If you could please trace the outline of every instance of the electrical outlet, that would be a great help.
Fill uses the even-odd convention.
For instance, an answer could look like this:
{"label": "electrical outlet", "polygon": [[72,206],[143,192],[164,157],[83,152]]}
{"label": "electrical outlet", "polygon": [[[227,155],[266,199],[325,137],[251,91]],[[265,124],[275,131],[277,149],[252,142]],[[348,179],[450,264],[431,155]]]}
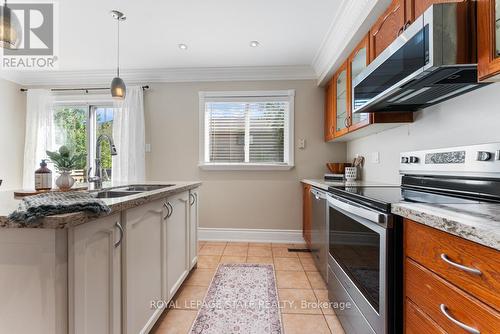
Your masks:
{"label": "electrical outlet", "polygon": [[378,152],[373,152],[372,154],[371,152],[371,157],[370,162],[374,164],[379,164],[380,162],[380,153]]}
{"label": "electrical outlet", "polygon": [[301,149],[305,149],[306,143],[305,139],[299,139],[298,144],[298,148]]}

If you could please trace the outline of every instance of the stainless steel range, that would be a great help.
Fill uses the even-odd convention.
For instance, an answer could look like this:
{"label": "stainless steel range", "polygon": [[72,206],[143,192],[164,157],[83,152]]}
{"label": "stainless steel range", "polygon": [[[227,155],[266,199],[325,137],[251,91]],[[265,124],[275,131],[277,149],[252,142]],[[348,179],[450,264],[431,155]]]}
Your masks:
{"label": "stainless steel range", "polygon": [[362,187],[354,186],[330,187],[327,195],[329,236],[328,281],[330,302],[350,302],[350,308],[334,309],[337,315],[347,333],[402,333],[402,228],[403,222],[401,218],[391,214],[391,204],[404,202],[462,204],[500,202],[500,143],[402,153],[400,159],[401,187]]}

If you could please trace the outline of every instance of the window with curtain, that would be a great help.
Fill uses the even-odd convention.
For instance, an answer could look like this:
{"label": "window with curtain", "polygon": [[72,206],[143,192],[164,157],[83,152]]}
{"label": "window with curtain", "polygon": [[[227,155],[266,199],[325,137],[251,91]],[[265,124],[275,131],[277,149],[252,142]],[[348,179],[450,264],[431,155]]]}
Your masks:
{"label": "window with curtain", "polygon": [[293,167],[293,107],[294,91],[264,92],[200,92],[200,115],[202,119],[202,132],[199,136],[204,139],[200,146],[200,167],[210,169],[288,169]]}
{"label": "window with curtain", "polygon": [[[73,176],[77,181],[81,182],[85,181],[88,168],[94,164],[94,149],[97,138],[102,134],[106,134],[112,137],[113,121],[113,113],[114,109],[110,106],[84,105],[55,105],[54,110],[54,131],[56,148],[65,145],[76,153],[83,153],[87,157],[73,172]],[[110,147],[108,141],[102,142],[102,174],[105,180],[110,180],[112,172],[112,163]]]}

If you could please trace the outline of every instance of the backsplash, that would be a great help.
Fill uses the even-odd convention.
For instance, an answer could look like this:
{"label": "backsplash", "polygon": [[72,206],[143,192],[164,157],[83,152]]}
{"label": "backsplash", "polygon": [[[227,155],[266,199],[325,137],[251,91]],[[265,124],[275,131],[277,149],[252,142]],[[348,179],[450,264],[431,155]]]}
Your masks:
{"label": "backsplash", "polygon": [[497,107],[500,103],[500,83],[496,83],[416,113],[414,123],[389,130],[347,143],[347,152],[348,160],[352,160],[357,154],[369,157],[379,153],[379,164],[368,158],[362,171],[364,180],[395,183],[400,183],[399,168],[399,156],[401,152],[407,151],[477,144],[500,141],[500,131],[498,131],[498,117],[500,112]]}

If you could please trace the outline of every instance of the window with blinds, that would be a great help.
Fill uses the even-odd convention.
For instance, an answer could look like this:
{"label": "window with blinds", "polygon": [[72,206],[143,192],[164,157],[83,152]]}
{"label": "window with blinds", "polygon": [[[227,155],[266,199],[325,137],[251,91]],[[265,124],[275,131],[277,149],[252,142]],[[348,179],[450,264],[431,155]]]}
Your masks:
{"label": "window with blinds", "polygon": [[289,166],[291,162],[290,150],[290,115],[291,111],[290,94],[286,91],[287,95],[279,96],[243,96],[235,96],[237,92],[231,92],[229,97],[220,93],[215,96],[204,96],[200,104],[203,109],[204,125],[204,158],[201,164],[210,165],[254,165]]}

